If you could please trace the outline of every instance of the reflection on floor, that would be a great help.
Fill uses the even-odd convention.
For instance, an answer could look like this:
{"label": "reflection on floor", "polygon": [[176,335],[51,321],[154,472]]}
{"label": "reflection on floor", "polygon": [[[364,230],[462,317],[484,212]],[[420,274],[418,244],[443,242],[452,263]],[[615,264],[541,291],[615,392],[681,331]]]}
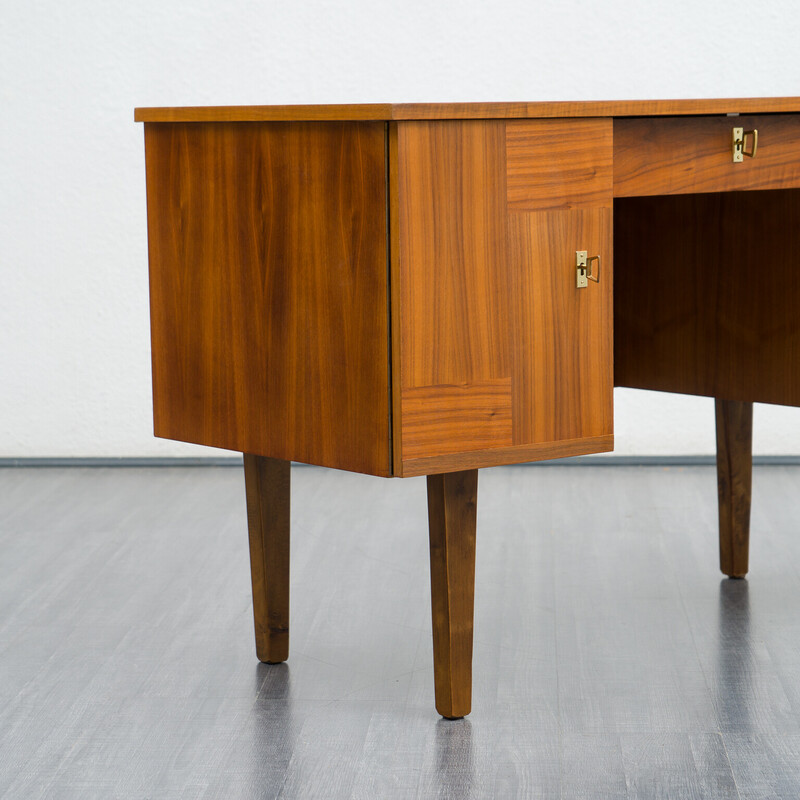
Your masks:
{"label": "reflection on floor", "polygon": [[293,470],[292,635],[290,662],[273,667],[257,664],[254,652],[242,473],[234,468],[0,470],[0,797],[19,798],[409,798],[797,798],[800,794],[800,468],[762,467],[755,469],[750,578],[728,582],[717,570],[715,473],[712,468],[567,467],[484,469],[480,472],[473,715],[462,722],[444,722],[434,714],[424,479],[389,481],[311,468]]}

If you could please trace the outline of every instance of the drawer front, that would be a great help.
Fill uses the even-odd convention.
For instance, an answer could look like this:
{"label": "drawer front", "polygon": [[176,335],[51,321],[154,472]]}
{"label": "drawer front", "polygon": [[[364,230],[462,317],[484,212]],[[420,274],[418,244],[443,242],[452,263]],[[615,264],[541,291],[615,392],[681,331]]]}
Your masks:
{"label": "drawer front", "polygon": [[[750,115],[734,116],[618,119],[614,121],[614,196],[618,197],[787,188],[800,187],[800,115]],[[745,156],[739,163],[733,160],[733,127],[758,131],[757,148],[754,157]],[[752,149],[753,136],[746,136],[746,150]]]}

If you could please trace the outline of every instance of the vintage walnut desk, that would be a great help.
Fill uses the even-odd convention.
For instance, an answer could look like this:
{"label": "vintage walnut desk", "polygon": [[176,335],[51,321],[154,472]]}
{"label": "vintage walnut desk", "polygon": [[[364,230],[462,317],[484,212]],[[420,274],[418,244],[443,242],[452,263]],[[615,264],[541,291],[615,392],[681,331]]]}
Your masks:
{"label": "vintage walnut desk", "polygon": [[800,406],[800,98],[674,101],[181,108],[138,109],[135,118],[145,124],[155,435],[240,451],[244,456],[257,653],[262,662],[281,662],[288,656],[290,460],[389,477],[427,475],[430,540],[436,708],[446,718],[470,712],[477,468],[612,450],[614,385],[716,397],[721,570],[734,578],[747,573],[753,401]]}

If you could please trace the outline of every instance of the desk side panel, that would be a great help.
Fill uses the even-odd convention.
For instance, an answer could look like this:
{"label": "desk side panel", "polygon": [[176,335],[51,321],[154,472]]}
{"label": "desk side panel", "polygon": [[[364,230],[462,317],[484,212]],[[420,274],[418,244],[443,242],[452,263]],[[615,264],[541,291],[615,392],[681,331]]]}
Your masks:
{"label": "desk side panel", "polygon": [[149,124],[145,126],[150,270],[154,421],[157,436],[279,458],[380,475],[391,475],[387,287],[385,125],[381,123],[213,123]]}
{"label": "desk side panel", "polygon": [[800,273],[792,256],[800,250],[800,189],[617,199],[614,204],[615,269],[615,385],[715,397],[730,400],[800,405]]}

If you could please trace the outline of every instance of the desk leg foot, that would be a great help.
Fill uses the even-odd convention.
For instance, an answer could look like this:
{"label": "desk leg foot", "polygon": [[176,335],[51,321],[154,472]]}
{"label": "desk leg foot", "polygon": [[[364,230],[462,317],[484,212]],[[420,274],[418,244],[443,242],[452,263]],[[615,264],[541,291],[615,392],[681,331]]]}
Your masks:
{"label": "desk leg foot", "polygon": [[244,453],[244,465],[256,647],[258,659],[266,663],[279,663],[288,659],[289,643],[289,567],[290,533],[290,462]]}
{"label": "desk leg foot", "polygon": [[748,571],[752,468],[752,422],[753,404],[749,402],[732,401],[716,399],[717,472],[718,480],[719,516],[720,570],[731,578],[743,578]]}
{"label": "desk leg foot", "polygon": [[427,476],[430,549],[435,693],[436,709],[444,718],[455,719],[469,714],[471,706],[476,517],[478,469]]}

